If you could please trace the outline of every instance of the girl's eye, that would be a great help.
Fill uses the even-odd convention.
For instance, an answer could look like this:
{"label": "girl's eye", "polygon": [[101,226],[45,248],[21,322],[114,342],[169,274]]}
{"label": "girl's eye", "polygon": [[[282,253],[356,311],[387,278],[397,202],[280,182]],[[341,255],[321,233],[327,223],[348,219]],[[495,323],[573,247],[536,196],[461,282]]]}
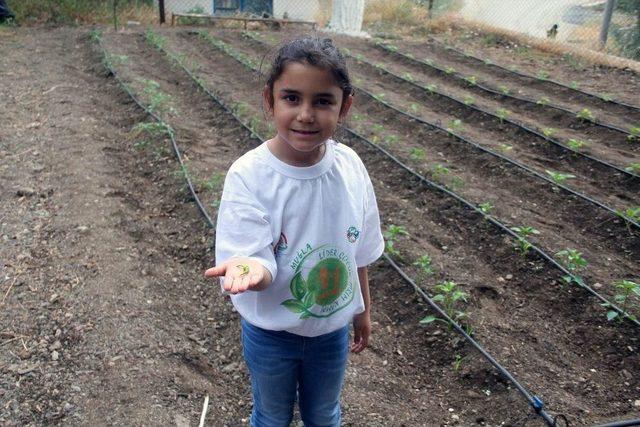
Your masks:
{"label": "girl's eye", "polygon": [[288,94],[283,97],[284,100],[288,102],[297,102],[298,100],[298,96],[293,94]]}
{"label": "girl's eye", "polygon": [[332,105],[332,102],[328,99],[319,99],[315,102],[319,105],[324,106]]}

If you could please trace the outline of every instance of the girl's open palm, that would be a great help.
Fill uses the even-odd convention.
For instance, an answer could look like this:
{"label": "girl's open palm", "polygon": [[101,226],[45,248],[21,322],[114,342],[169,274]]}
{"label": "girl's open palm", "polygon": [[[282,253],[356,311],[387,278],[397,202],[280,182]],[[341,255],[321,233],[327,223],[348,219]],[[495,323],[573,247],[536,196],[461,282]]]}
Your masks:
{"label": "girl's open palm", "polygon": [[248,290],[263,290],[270,283],[271,279],[270,274],[262,264],[252,259],[246,258],[233,258],[229,260],[205,271],[205,277],[220,277],[224,276],[224,290],[234,294],[242,293]]}

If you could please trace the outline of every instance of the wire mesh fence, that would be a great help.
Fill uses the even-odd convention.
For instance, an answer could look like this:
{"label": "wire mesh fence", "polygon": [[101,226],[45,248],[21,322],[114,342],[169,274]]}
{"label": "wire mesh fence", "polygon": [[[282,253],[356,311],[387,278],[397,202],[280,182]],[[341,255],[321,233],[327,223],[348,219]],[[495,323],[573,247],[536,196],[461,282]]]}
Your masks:
{"label": "wire mesh fence", "polygon": [[156,4],[163,3],[167,14],[194,14],[224,17],[267,18],[315,22],[322,26],[330,25],[334,7],[356,7],[360,2],[364,7],[364,12],[353,16],[361,20],[362,29],[372,34],[412,28],[419,34],[419,27],[427,28],[435,23],[468,24],[490,33],[523,35],[557,45],[591,49],[640,61],[640,0],[365,0],[155,0]]}

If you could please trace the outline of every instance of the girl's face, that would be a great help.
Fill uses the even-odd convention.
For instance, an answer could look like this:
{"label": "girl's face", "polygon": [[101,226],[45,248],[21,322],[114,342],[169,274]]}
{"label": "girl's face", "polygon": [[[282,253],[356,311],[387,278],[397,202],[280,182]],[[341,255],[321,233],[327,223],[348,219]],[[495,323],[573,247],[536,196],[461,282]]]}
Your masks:
{"label": "girl's face", "polygon": [[340,120],[347,114],[352,102],[352,96],[348,97],[343,104],[343,91],[336,83],[330,71],[304,63],[293,62],[287,65],[278,79],[274,82],[273,91],[273,105],[271,109],[268,100],[269,89],[265,88],[264,98],[269,111],[273,116],[277,134],[273,141],[276,148],[285,161],[289,160],[295,163],[314,163],[320,159],[322,153],[321,148],[324,144],[333,134]]}

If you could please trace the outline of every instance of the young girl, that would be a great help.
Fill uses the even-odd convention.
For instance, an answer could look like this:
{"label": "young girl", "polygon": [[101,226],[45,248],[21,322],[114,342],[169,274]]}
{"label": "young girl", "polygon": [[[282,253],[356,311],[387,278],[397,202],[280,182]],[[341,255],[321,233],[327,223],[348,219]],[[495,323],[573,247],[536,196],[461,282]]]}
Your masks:
{"label": "young girl", "polygon": [[339,403],[349,347],[349,323],[353,321],[355,338],[350,350],[357,354],[367,347],[371,333],[370,306],[367,266],[381,255],[384,248],[377,205],[371,181],[361,160],[353,150],[330,139],[347,114],[353,101],[352,89],[344,58],[329,39],[303,38],[284,45],[276,54],[263,93],[266,110],[274,123],[277,135],[239,158],[227,172],[216,228],[216,266],[204,272],[207,277],[218,276],[242,319],[242,339],[244,355],[250,373],[254,403],[250,426],[288,426],[292,419],[295,399],[298,395],[300,413],[305,426],[339,426],[341,418]]}

